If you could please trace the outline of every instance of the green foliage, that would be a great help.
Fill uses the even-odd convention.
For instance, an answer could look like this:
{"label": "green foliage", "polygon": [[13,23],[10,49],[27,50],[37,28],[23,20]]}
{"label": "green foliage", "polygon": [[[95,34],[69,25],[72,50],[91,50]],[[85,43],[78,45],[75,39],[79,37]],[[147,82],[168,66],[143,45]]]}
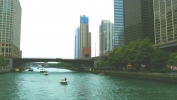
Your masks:
{"label": "green foliage", "polygon": [[112,67],[110,65],[108,69],[108,67],[109,63],[108,65],[109,61],[110,60],[101,60],[96,63],[97,69],[102,70],[111,69]]}
{"label": "green foliage", "polygon": [[160,69],[150,68],[149,72],[150,71],[152,73],[160,73],[161,72]]}
{"label": "green foliage", "polygon": [[115,49],[109,54],[108,59],[109,64],[116,66],[121,65],[125,66],[129,63],[130,63],[134,66],[132,67],[140,68],[140,65],[143,64],[149,64],[151,59],[154,55],[155,51],[155,49],[153,45],[150,41],[151,40],[147,38],[141,41],[139,40],[130,42],[129,44],[124,46],[121,48],[117,48]]}
{"label": "green foliage", "polygon": [[158,49],[157,49],[154,56],[151,60],[150,63],[153,68],[165,68],[166,66],[166,64],[169,59],[169,53],[166,52],[162,50]]}
{"label": "green foliage", "polygon": [[5,59],[0,55],[0,67],[8,65],[7,64],[7,63]]}
{"label": "green foliage", "polygon": [[107,64],[113,66],[117,66],[122,64],[122,55],[121,50],[123,49],[119,48],[115,48],[112,52],[110,52],[108,56],[108,60]]}
{"label": "green foliage", "polygon": [[161,68],[161,73],[167,73],[173,71],[169,68],[163,68],[162,70]]}
{"label": "green foliage", "polygon": [[176,65],[177,67],[177,53],[173,53],[170,55],[166,52],[155,48],[151,42],[150,39],[146,38],[143,40],[138,40],[130,42],[129,44],[124,46],[120,48],[116,48],[108,54],[108,58],[98,62],[97,65],[98,66],[101,68],[105,68],[105,66],[109,66],[120,67],[120,66],[126,68],[128,63],[129,63],[132,65],[133,69],[139,70],[141,66],[141,64],[145,65],[145,70],[153,72],[166,72],[170,70],[168,69],[164,69],[166,65],[166,64],[171,65]]}
{"label": "green foliage", "polygon": [[170,56],[170,58],[167,63],[169,65],[173,65],[177,66],[177,52],[173,53],[171,53]]}
{"label": "green foliage", "polygon": [[149,64],[151,59],[152,58],[153,58],[155,52],[155,48],[151,42],[150,39],[146,38],[142,41],[140,41],[140,46],[139,44],[138,48],[137,52],[138,50],[140,54],[139,55],[140,60],[141,58],[141,63],[145,64]]}
{"label": "green foliage", "polygon": [[153,73],[166,73],[171,72],[173,71],[169,68],[150,68],[150,70],[149,71]]}
{"label": "green foliage", "polygon": [[130,42],[127,46],[125,50],[122,52],[126,52],[122,54],[126,54],[124,56],[124,63],[130,63],[135,67],[140,67],[141,64],[146,64],[146,65],[150,63],[150,59],[153,57],[155,50],[155,49],[151,42],[150,43],[150,39],[146,38],[145,39],[141,41],[139,40]]}

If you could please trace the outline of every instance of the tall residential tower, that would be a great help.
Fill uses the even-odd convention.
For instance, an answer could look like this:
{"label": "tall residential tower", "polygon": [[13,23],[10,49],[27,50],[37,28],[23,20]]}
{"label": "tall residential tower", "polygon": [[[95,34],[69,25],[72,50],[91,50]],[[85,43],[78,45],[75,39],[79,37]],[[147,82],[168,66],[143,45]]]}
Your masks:
{"label": "tall residential tower", "polygon": [[80,52],[79,57],[81,59],[87,59],[91,57],[91,33],[89,31],[89,20],[87,16],[83,15],[84,16],[80,16],[80,42],[79,47],[80,45],[79,54]]}
{"label": "tall residential tower", "polygon": [[113,46],[113,27],[114,27],[112,22],[111,22],[108,20],[102,20],[99,30],[100,36],[99,38],[100,42],[99,41],[100,45],[100,56],[104,56],[108,54],[111,50],[112,52]]}
{"label": "tall residential tower", "polygon": [[19,0],[0,0],[0,55],[1,55],[7,58],[12,58],[10,57],[17,58],[21,58],[22,53],[21,53],[20,49],[20,45],[21,27],[21,6]]}

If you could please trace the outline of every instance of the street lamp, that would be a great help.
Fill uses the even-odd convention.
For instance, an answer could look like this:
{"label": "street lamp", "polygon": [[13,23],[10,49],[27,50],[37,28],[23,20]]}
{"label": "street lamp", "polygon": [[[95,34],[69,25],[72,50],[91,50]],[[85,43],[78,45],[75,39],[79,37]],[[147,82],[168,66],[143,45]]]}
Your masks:
{"label": "street lamp", "polygon": [[96,42],[95,44],[95,58],[96,56]]}

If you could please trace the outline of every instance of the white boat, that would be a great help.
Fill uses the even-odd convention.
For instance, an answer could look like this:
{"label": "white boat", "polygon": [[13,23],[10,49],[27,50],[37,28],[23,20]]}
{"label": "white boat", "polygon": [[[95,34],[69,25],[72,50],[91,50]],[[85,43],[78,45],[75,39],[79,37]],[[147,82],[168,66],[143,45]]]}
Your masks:
{"label": "white boat", "polygon": [[42,74],[47,75],[48,75],[48,72],[46,71]]}
{"label": "white boat", "polygon": [[44,69],[40,69],[40,72],[43,73],[47,70]]}
{"label": "white boat", "polygon": [[60,84],[67,85],[69,83],[64,79],[63,78],[60,82]]}

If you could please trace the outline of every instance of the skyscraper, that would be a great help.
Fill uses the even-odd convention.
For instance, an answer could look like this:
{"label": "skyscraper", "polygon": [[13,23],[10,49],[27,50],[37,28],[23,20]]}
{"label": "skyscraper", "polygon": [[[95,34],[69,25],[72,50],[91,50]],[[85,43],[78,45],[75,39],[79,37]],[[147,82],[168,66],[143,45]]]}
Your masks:
{"label": "skyscraper", "polygon": [[80,47],[79,54],[80,52],[79,56],[81,56],[78,58],[82,59],[86,59],[91,57],[91,33],[89,33],[89,20],[87,16],[83,15],[84,16],[80,16]]}
{"label": "skyscraper", "polygon": [[103,56],[108,54],[108,52],[112,51],[113,47],[113,27],[114,27],[113,23],[108,20],[102,20],[99,31],[100,35],[99,39],[100,41],[100,56]]}
{"label": "skyscraper", "polygon": [[12,57],[15,58],[20,58],[22,54],[21,53],[20,48],[21,24],[21,6],[19,0],[0,0],[0,55],[1,55],[8,58]]}
{"label": "skyscraper", "polygon": [[75,33],[75,54],[74,58],[77,59],[79,59],[79,55],[80,43],[80,32],[79,34],[80,30],[79,28],[80,27],[76,28]]}
{"label": "skyscraper", "polygon": [[124,30],[125,28],[124,35],[124,41],[126,45],[132,41],[138,40],[142,40],[147,37],[151,40],[152,43],[154,43],[154,23],[153,6],[153,0],[124,0]]}
{"label": "skyscraper", "polygon": [[124,45],[124,15],[123,11],[124,13],[123,8],[123,0],[114,0],[114,32],[113,39],[114,37],[113,44],[113,48],[120,47]]}
{"label": "skyscraper", "polygon": [[[154,20],[155,42],[155,46],[156,46],[160,48],[165,48],[175,46],[176,49],[174,50],[177,51],[177,0],[155,0],[153,1],[154,11]],[[170,49],[174,49],[175,48],[170,48]]]}

